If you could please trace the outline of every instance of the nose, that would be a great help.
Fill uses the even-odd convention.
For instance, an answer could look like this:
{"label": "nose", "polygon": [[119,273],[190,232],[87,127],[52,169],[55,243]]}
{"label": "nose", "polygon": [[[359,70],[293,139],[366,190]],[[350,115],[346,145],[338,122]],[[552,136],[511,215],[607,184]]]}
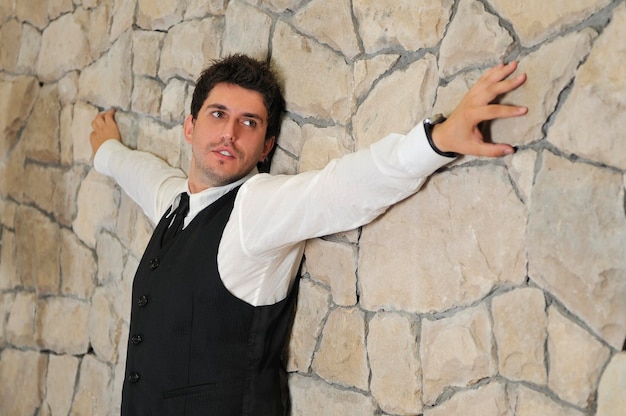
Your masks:
{"label": "nose", "polygon": [[229,120],[228,122],[224,123],[222,134],[222,139],[226,141],[233,142],[236,140],[236,121],[231,121]]}

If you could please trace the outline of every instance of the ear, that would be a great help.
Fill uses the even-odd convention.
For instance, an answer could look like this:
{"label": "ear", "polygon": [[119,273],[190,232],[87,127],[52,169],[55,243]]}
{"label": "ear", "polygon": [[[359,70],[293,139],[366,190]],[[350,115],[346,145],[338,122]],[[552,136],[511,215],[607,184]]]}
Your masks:
{"label": "ear", "polygon": [[183,129],[186,142],[190,144],[192,143],[192,140],[194,128],[194,120],[192,115],[191,114],[186,117],[186,118],[184,122]]}
{"label": "ear", "polygon": [[259,162],[263,162],[267,157],[271,151],[275,144],[275,136],[273,136],[269,138],[264,140],[264,149],[259,160]]}

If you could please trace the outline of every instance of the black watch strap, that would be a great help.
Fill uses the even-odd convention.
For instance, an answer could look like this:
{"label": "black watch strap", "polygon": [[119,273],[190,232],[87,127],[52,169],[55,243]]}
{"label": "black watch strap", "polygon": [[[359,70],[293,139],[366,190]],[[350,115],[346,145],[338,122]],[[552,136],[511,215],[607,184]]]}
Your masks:
{"label": "black watch strap", "polygon": [[429,144],[434,151],[438,154],[445,157],[455,158],[459,156],[459,154],[455,152],[444,152],[438,149],[434,143],[432,137],[432,132],[434,125],[444,122],[446,119],[442,114],[438,114],[432,117],[424,119],[424,127],[426,136]]}

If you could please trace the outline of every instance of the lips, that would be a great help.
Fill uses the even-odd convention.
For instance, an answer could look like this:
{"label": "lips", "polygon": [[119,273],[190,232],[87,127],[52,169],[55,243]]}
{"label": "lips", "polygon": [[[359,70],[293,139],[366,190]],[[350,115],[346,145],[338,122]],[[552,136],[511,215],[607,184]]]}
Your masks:
{"label": "lips", "polygon": [[236,154],[233,148],[220,147],[215,149],[214,148],[213,152],[224,157],[229,158],[236,158]]}

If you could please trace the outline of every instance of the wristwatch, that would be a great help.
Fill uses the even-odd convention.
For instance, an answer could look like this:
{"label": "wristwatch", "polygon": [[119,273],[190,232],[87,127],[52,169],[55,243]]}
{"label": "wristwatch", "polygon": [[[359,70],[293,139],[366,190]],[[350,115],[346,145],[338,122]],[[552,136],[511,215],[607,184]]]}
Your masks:
{"label": "wristwatch", "polygon": [[441,114],[436,114],[436,115],[429,117],[424,120],[424,127],[426,136],[429,143],[431,147],[436,153],[445,157],[456,157],[460,155],[455,152],[444,152],[438,149],[434,143],[432,137],[432,130],[435,125],[446,121],[446,117]]}

